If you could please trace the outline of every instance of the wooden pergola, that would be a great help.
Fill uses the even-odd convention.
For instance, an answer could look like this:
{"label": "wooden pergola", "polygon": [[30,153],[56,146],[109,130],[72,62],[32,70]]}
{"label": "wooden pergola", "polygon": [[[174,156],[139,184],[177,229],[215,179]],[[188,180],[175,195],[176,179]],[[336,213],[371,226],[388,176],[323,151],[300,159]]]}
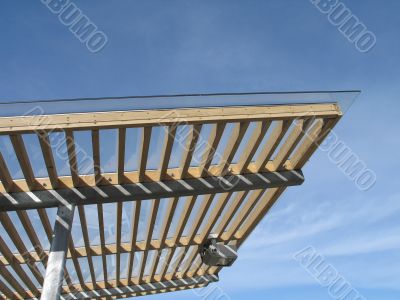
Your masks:
{"label": "wooden pergola", "polygon": [[[304,180],[301,169],[342,115],[338,103],[314,103],[307,104],[207,107],[96,112],[0,117],[0,135],[8,136],[22,171],[24,178],[15,178],[9,171],[9,163],[0,152],[0,221],[12,244],[0,236],[0,297],[8,299],[47,299],[120,298],[181,290],[205,286],[217,280],[221,267],[209,266],[202,263],[198,249],[212,233],[219,242],[239,248],[288,186],[300,185]],[[100,131],[111,128],[117,130],[116,173],[103,173],[100,167],[102,145],[99,138]],[[79,131],[89,131],[91,135],[93,173],[85,176],[79,173],[74,135]],[[44,178],[35,177],[24,137],[27,133],[35,135],[39,141],[48,176]],[[69,176],[60,176],[55,163],[54,151],[49,136],[56,132],[61,132],[68,150]],[[137,128],[141,133],[137,170],[127,171],[125,164],[126,149],[133,146],[126,143],[128,128]],[[154,128],[161,126],[166,129],[158,169],[148,169],[149,148]],[[104,207],[105,203],[116,203],[114,243],[106,243],[104,228]],[[85,210],[87,205],[96,205],[100,240],[96,245],[90,241]],[[123,205],[132,204],[130,242],[122,241],[121,236]],[[46,249],[40,241],[38,230],[28,215],[28,210],[36,210],[51,247]],[[71,237],[71,227],[75,209],[78,214],[84,245],[77,247]],[[173,148],[179,142],[183,148],[179,167],[169,167]],[[143,240],[137,237],[140,219],[147,222]],[[10,218],[11,213],[16,214],[24,229],[23,235]],[[47,210],[58,207],[55,224],[51,224]],[[102,275],[95,274],[94,260],[101,257]],[[156,218],[161,218],[160,233],[156,239],[153,234]],[[76,281],[66,267],[66,261],[72,261]],[[201,160],[194,162],[194,154],[202,144]],[[144,218],[142,208],[145,202],[150,203],[150,211]],[[116,257],[115,265],[110,265],[107,258],[110,254]],[[87,279],[82,275],[86,265],[90,274]],[[187,134],[182,138],[181,126],[188,128]],[[226,143],[220,143],[224,134],[230,135]],[[34,249],[29,248],[23,236],[28,238]],[[207,135],[202,133],[206,126],[211,129]],[[123,255],[127,256],[127,265],[121,262]],[[110,267],[116,275],[109,279]],[[171,225],[173,220],[177,219],[175,229]],[[177,210],[179,201],[184,206]],[[162,202],[166,209],[159,210]]]}

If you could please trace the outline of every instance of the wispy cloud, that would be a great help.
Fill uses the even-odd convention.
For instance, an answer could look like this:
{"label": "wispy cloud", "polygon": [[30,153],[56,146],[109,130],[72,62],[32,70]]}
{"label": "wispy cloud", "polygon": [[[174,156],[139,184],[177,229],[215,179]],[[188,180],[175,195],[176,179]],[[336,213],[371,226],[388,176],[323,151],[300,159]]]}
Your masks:
{"label": "wispy cloud", "polygon": [[[239,260],[235,267],[236,271],[224,272],[225,283],[232,289],[240,289],[241,286],[257,288],[265,288],[317,284],[306,274],[301,271],[292,259],[293,254],[308,245],[314,245],[318,250],[324,256],[355,285],[372,288],[376,287],[398,289],[398,283],[400,279],[400,262],[393,262],[394,253],[400,246],[400,227],[394,222],[400,215],[400,194],[395,194],[385,198],[373,198],[357,197],[338,199],[311,200],[310,195],[305,195],[295,200],[291,197],[284,197],[257,228],[240,251]],[[245,283],[236,281],[237,276],[231,275],[237,272],[252,274],[251,278],[264,278],[259,281],[249,280]],[[372,268],[375,272],[364,272]]]}

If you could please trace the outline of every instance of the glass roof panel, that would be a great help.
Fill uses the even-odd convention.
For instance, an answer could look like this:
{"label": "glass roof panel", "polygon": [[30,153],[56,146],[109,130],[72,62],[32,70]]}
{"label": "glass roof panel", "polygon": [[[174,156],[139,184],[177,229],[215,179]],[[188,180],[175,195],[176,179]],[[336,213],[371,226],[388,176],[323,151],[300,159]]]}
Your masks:
{"label": "glass roof panel", "polygon": [[323,91],[301,92],[272,92],[250,93],[229,93],[207,94],[170,95],[150,96],[139,96],[117,97],[70,99],[19,101],[6,101],[0,102],[0,116],[42,115],[43,114],[58,114],[92,112],[115,111],[138,110],[163,109],[207,107],[240,106],[269,105],[301,104],[320,103],[338,103],[344,114],[352,104],[361,91],[354,90],[352,91]]}

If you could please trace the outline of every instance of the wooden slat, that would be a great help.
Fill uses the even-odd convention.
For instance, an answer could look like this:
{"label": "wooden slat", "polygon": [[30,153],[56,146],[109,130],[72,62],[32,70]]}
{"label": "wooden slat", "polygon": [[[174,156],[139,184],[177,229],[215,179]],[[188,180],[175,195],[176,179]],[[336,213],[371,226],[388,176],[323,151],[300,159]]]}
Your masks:
{"label": "wooden slat", "polygon": [[225,150],[222,156],[220,164],[221,168],[221,175],[225,175],[228,170],[235,155],[246,132],[249,126],[249,122],[241,122],[234,125],[231,135],[225,148]]}
{"label": "wooden slat", "polygon": [[233,222],[231,226],[228,230],[227,232],[222,234],[222,239],[226,241],[231,240],[233,236],[243,223],[246,219],[254,207],[257,203],[257,202],[263,194],[264,190],[254,190],[256,191],[252,191],[244,206],[236,217],[235,217]]}
{"label": "wooden slat", "polygon": [[202,125],[201,124],[197,124],[190,127],[190,132],[186,142],[186,144],[183,150],[182,161],[181,159],[180,167],[181,171],[179,175],[179,179],[185,178],[187,175],[188,170],[198,141],[202,127]]}
{"label": "wooden slat", "polygon": [[215,196],[214,194],[209,194],[211,195],[205,195],[198,210],[198,212],[193,222],[193,224],[188,235],[188,244],[190,244],[193,242],[197,232],[201,225],[201,223],[206,215],[209,208]]}
{"label": "wooden slat", "polygon": [[45,131],[39,131],[38,134],[39,141],[41,148],[46,167],[50,182],[53,189],[56,189],[58,186],[58,176],[52,150],[49,137],[47,132]]}
{"label": "wooden slat", "polygon": [[118,131],[117,152],[117,164],[118,184],[119,184],[123,182],[125,163],[125,149],[126,133],[126,129],[121,127]]}
{"label": "wooden slat", "polygon": [[209,220],[204,220],[203,222],[207,221],[206,222],[202,232],[201,233],[199,237],[195,237],[200,241],[198,242],[204,242],[206,241],[214,226],[218,220],[219,214],[220,216],[222,212],[229,200],[232,195],[232,192],[226,192],[228,193],[223,193],[218,196],[217,202],[211,213],[210,217],[209,215]]}
{"label": "wooden slat", "polygon": [[195,258],[192,264],[188,270],[187,271],[187,276],[189,277],[193,277],[200,269],[203,265],[202,260],[200,254],[198,254]]}
{"label": "wooden slat", "polygon": [[92,256],[90,250],[90,245],[89,236],[88,232],[86,219],[85,210],[84,206],[78,206],[78,210],[81,226],[84,243],[87,253],[87,257],[91,278],[93,285],[96,285],[96,280],[93,263]]}
{"label": "wooden slat", "polygon": [[245,170],[246,170],[262,141],[271,124],[271,121],[258,121],[254,130],[248,142],[248,146],[246,147],[245,148],[241,156],[237,165],[237,173],[241,173]]}
{"label": "wooden slat", "polygon": [[201,274],[205,272],[203,270],[205,266],[205,265],[200,258],[199,256],[198,258],[198,262],[192,266],[192,268],[188,274],[192,277],[198,275],[196,274]]}
{"label": "wooden slat", "polygon": [[190,196],[186,198],[185,204],[182,210],[182,214],[178,221],[176,228],[176,232],[174,233],[172,238],[173,244],[176,244],[176,241],[181,237],[186,225],[194,206],[197,199],[197,196]]}
{"label": "wooden slat", "polygon": [[243,192],[238,192],[232,204],[231,204],[219,223],[216,232],[217,233],[219,238],[224,232],[226,228],[234,217],[239,208],[246,198],[249,193],[249,191],[241,191]]}
{"label": "wooden slat", "polygon": [[37,211],[42,224],[45,232],[48,239],[49,243],[51,243],[53,232],[46,210],[47,209],[38,209]]}
{"label": "wooden slat", "polygon": [[177,274],[177,272],[183,261],[188,255],[189,246],[185,246],[187,247],[182,247],[180,248],[178,257],[176,257],[176,260],[170,264],[171,270],[170,274],[168,274],[164,277],[168,280],[172,280]]}
{"label": "wooden slat", "polygon": [[101,175],[100,156],[100,151],[99,134],[99,130],[95,129],[91,131],[92,139],[92,149],[93,155],[94,175],[96,184],[100,182],[102,178]]}
{"label": "wooden slat", "polygon": [[68,246],[69,252],[70,250],[71,257],[78,280],[81,286],[85,286],[85,284],[82,273],[78,258],[77,257],[76,249],[73,242],[72,235],[71,235],[69,239]]}
{"label": "wooden slat", "polygon": [[21,135],[17,134],[13,135],[10,135],[10,139],[12,144],[18,160],[22,171],[29,188],[33,189],[35,187],[36,183],[35,177],[32,168],[24,143],[24,142]]}
{"label": "wooden slat", "polygon": [[34,263],[29,263],[36,261],[31,257],[29,252],[28,252],[27,248],[19,234],[10,218],[7,213],[1,211],[0,216],[0,220],[4,228],[20,254],[23,255],[24,260],[27,265],[36,279],[40,284],[43,284],[43,277],[40,271]]}
{"label": "wooden slat", "polygon": [[[66,143],[69,161],[71,175],[72,181],[74,186],[78,186],[80,181],[76,156],[74,135],[72,130],[65,130],[66,139]],[[86,250],[88,253],[87,258],[92,281],[94,285],[96,281],[95,277],[93,264],[90,251],[90,247],[86,221],[85,210],[83,206],[78,206],[78,211],[81,224],[82,233],[85,246]],[[76,270],[78,277],[82,284],[83,279],[80,268],[79,263],[74,254],[71,253],[73,260],[74,266]],[[73,242],[71,236],[69,243],[69,249],[72,253],[75,250],[70,248],[73,247]]]}
{"label": "wooden slat", "polygon": [[[7,299],[13,299],[15,297],[13,292],[8,288],[4,282],[0,279],[0,292],[5,296],[9,298]],[[4,267],[0,267],[0,274],[3,274],[2,270],[6,269]],[[1,299],[5,299],[7,298],[3,298]]]}
{"label": "wooden slat", "polygon": [[[304,139],[301,144],[296,150],[293,154],[290,160],[290,164],[293,165],[293,164],[297,164],[298,162],[304,155],[318,136],[318,135],[321,131],[323,124],[323,119],[317,119],[312,125],[310,129],[305,135]],[[284,167],[288,167],[288,164],[285,164]]]}
{"label": "wooden slat", "polygon": [[167,237],[171,224],[173,218],[175,214],[175,212],[179,199],[178,197],[175,197],[171,200],[170,200],[166,210],[165,219],[164,217],[164,222],[161,228],[160,241],[161,247],[164,247],[166,242]]}
{"label": "wooden slat", "polygon": [[127,277],[131,285],[132,283],[133,285],[132,277],[132,273],[134,265],[135,252],[137,248],[136,247],[137,237],[139,222],[141,207],[141,201],[136,201],[134,210],[132,212],[132,216],[131,221],[132,219],[131,228],[131,250],[129,254],[128,271]]}
{"label": "wooden slat", "polygon": [[107,261],[105,251],[106,253],[105,245],[105,241],[104,224],[103,209],[103,205],[101,204],[97,204],[98,219],[99,229],[100,240],[101,252],[102,259],[103,273],[103,277],[105,282],[109,281],[108,280],[107,265]]}
{"label": "wooden slat", "polygon": [[[103,273],[103,277],[105,282],[109,281],[108,280],[107,264],[107,260],[105,252],[105,240],[104,225],[103,204],[99,203],[97,205],[97,210],[99,229],[100,241],[102,261]],[[102,179],[100,163],[101,163],[100,156],[100,147],[99,130],[94,129],[91,133],[92,137],[92,148],[93,156],[94,174],[96,183],[100,183]]]}
{"label": "wooden slat", "polygon": [[274,152],[285,135],[291,124],[291,121],[277,121],[277,123],[270,136],[266,144],[264,145],[262,150],[255,163],[256,170],[259,171],[263,169],[266,165],[270,159]]}
{"label": "wooden slat", "polygon": [[[1,266],[0,269],[0,275],[10,284],[12,288],[16,290],[16,298],[18,294],[21,297],[18,299],[22,299],[26,298],[28,293],[26,293],[23,287],[19,284],[17,280],[15,280],[14,276],[8,271],[6,267]],[[3,288],[2,292],[7,290]],[[13,299],[13,297],[10,297],[10,299]],[[36,288],[32,290],[35,291]],[[38,294],[36,291],[36,295]],[[31,294],[32,296],[35,294]]]}
{"label": "wooden slat", "polygon": [[[157,214],[159,205],[160,203],[160,199],[154,199],[151,204],[150,213],[148,221],[146,235],[145,234],[146,248],[150,247],[149,246],[151,241],[154,228]],[[143,281],[143,277],[149,252],[150,251],[144,251],[142,257],[141,265],[139,273],[139,278],[140,282]]]}
{"label": "wooden slat", "polygon": [[196,258],[200,256],[199,253],[199,246],[194,246],[192,252],[183,266],[181,271],[182,277],[186,277],[188,272],[190,271],[190,267],[194,264],[193,263],[196,259]]}
{"label": "wooden slat", "polygon": [[214,125],[213,125],[208,141],[205,146],[205,149],[203,155],[202,160],[199,167],[201,176],[205,176],[212,162],[215,153],[217,149],[218,145],[220,141],[226,125],[226,123],[218,123]]}
{"label": "wooden slat", "polygon": [[6,192],[10,192],[14,185],[14,184],[13,180],[10,174],[9,170],[1,152],[0,153],[0,179],[3,185]]}
{"label": "wooden slat", "polygon": [[260,200],[256,208],[255,209],[255,213],[253,217],[246,222],[240,230],[240,231],[235,234],[235,236],[241,239],[237,242],[239,247],[244,241],[251,233],[279,197],[285,190],[287,188],[275,188],[273,189],[269,189],[263,196]]}
{"label": "wooden slat", "polygon": [[115,206],[117,206],[116,213],[116,244],[117,248],[116,259],[116,281],[119,282],[120,280],[120,261],[121,261],[120,257],[121,251],[120,252],[121,244],[121,236],[122,218],[123,204],[124,203],[120,202]]}
{"label": "wooden slat", "polygon": [[[30,277],[23,269],[18,263],[15,263],[13,254],[9,248],[8,248],[6,243],[0,235],[0,251],[2,254],[8,261],[11,266],[15,272],[32,292],[39,294],[39,290],[31,280]],[[12,282],[8,281],[11,285],[14,280],[16,282],[15,278]],[[18,291],[24,291],[22,290],[24,289],[20,290]]]}
{"label": "wooden slat", "polygon": [[160,175],[159,180],[163,180],[166,178],[168,166],[170,159],[172,149],[177,129],[176,125],[173,125],[168,127],[165,133],[165,136],[163,148],[161,152],[161,158]]}
{"label": "wooden slat", "polygon": [[292,152],[296,147],[305,134],[308,129],[311,122],[311,119],[305,120],[301,119],[297,121],[295,126],[279,150],[279,151],[273,160],[272,163],[274,170],[278,170],[282,169],[283,165],[287,160],[292,153]]}
{"label": "wooden slat", "polygon": [[33,245],[36,252],[41,259],[42,265],[46,268],[48,258],[46,254],[43,250],[43,247],[36,233],[35,228],[30,220],[30,219],[26,211],[22,210],[16,212],[23,226],[32,245]]}
{"label": "wooden slat", "polygon": [[[197,197],[195,196],[191,196],[186,198],[185,204],[182,210],[182,214],[178,221],[175,233],[174,233],[172,238],[173,242],[173,244],[176,244],[177,239],[181,236],[188,220],[190,216],[190,214],[195,204]],[[171,249],[171,250],[166,261],[163,265],[161,269],[160,276],[161,279],[165,279],[165,275],[168,269],[168,267],[174,255],[177,248],[175,247]]]}
{"label": "wooden slat", "polygon": [[[117,164],[118,184],[122,183],[123,181],[125,169],[125,153],[126,133],[126,129],[121,127],[118,131],[117,152]],[[116,213],[116,243],[117,247],[116,260],[116,278],[117,284],[120,280],[120,250],[119,252],[121,241],[121,233],[122,219],[123,203],[119,202],[116,206],[117,206]]]}
{"label": "wooden slat", "polygon": [[[166,240],[171,224],[172,220],[174,216],[175,212],[179,199],[178,197],[174,197],[173,199],[169,199],[168,205],[166,209],[165,217],[163,219],[164,221],[161,227],[160,238],[160,249],[161,249],[166,246],[165,245]],[[152,265],[150,272],[150,276],[149,278],[153,280],[161,255],[162,250],[156,250],[156,256]]]}
{"label": "wooden slat", "polygon": [[146,169],[148,156],[148,152],[150,143],[152,128],[150,127],[146,127],[142,128],[142,135],[140,145],[139,166],[138,168],[139,172],[139,182],[141,182],[144,180]]}
{"label": "wooden slat", "polygon": [[78,186],[80,181],[79,178],[78,166],[76,156],[74,135],[72,130],[67,130],[65,131],[66,139],[66,143],[69,161],[71,177],[74,187]]}
{"label": "wooden slat", "polygon": [[320,131],[316,130],[315,134],[311,132],[309,136],[312,138],[306,140],[306,144],[302,147],[298,147],[298,153],[294,154],[291,160],[291,167],[303,167],[304,165],[309,159],[323,141],[325,137],[329,134],[331,130],[336,124],[339,120],[339,118],[334,119],[325,119],[323,125]]}

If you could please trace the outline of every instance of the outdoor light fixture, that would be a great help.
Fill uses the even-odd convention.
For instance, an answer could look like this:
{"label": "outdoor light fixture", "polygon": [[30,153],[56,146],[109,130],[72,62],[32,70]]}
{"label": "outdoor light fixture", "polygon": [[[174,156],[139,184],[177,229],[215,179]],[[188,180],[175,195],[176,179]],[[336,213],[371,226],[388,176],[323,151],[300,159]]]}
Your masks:
{"label": "outdoor light fixture", "polygon": [[210,235],[205,244],[203,244],[200,250],[200,253],[203,263],[209,266],[215,266],[222,267],[231,266],[237,258],[236,247],[231,245],[217,244],[216,236]]}

